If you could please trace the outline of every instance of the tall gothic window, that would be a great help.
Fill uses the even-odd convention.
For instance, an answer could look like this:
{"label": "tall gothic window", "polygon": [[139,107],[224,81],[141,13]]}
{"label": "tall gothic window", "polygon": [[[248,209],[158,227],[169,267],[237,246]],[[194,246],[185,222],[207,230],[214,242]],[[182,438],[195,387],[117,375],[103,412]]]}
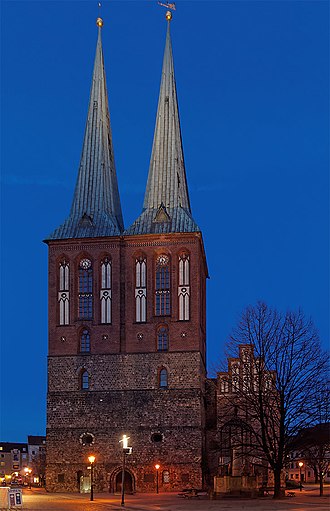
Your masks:
{"label": "tall gothic window", "polygon": [[111,289],[111,260],[106,256],[101,263],[101,288],[100,292],[101,312],[101,324],[107,324],[111,323],[111,304],[112,300]]}
{"label": "tall gothic window", "polygon": [[80,339],[80,352],[82,353],[86,353],[90,352],[90,333],[88,329],[84,329],[81,334]]}
{"label": "tall gothic window", "polygon": [[136,322],[146,322],[146,258],[141,256],[135,260],[135,296],[136,318]]}
{"label": "tall gothic window", "polygon": [[88,390],[90,385],[89,379],[89,375],[87,370],[83,370],[81,373],[80,378],[80,386],[82,390]]}
{"label": "tall gothic window", "polygon": [[58,294],[59,310],[59,321],[60,325],[69,325],[69,263],[65,259],[60,262],[59,269],[59,290]]}
{"label": "tall gothic window", "polygon": [[179,306],[179,320],[186,321],[190,319],[190,262],[188,254],[183,254],[179,256],[179,284],[178,288]]}
{"label": "tall gothic window", "polygon": [[159,387],[162,388],[167,388],[168,386],[168,373],[166,368],[162,368],[159,372]]}
{"label": "tall gothic window", "polygon": [[79,319],[84,319],[88,320],[93,318],[93,273],[92,264],[89,259],[84,258],[80,261],[79,268]]}
{"label": "tall gothic window", "polygon": [[157,351],[168,351],[169,345],[168,327],[163,326],[158,329],[157,336]]}
{"label": "tall gothic window", "polygon": [[170,315],[170,263],[168,255],[160,255],[156,261],[155,298],[155,315],[160,316]]}

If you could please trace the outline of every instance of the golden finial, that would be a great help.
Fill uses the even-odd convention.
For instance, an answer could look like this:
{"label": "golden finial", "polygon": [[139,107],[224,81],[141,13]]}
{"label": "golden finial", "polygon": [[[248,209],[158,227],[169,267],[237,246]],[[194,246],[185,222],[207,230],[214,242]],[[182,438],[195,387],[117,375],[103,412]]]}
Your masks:
{"label": "golden finial", "polygon": [[172,15],[171,11],[167,11],[165,16],[167,21],[170,22],[172,19]]}
{"label": "golden finial", "polygon": [[99,17],[98,17],[96,21],[96,25],[100,28],[104,27],[103,26],[103,19]]}

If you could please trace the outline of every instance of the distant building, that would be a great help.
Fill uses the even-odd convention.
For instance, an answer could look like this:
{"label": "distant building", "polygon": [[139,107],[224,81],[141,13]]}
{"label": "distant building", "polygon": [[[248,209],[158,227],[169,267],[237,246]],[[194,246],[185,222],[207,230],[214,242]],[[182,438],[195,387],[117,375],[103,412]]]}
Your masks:
{"label": "distant building", "polygon": [[321,472],[323,475],[323,481],[327,483],[330,482],[330,422],[321,422],[309,427],[302,429],[298,435],[292,441],[292,449],[286,466],[287,472],[287,478],[292,481],[299,482],[310,482],[319,483]]}
{"label": "distant building", "polygon": [[[310,466],[310,461],[304,457],[304,453],[297,451],[293,451],[290,456],[290,460],[287,464],[286,470],[287,474],[287,479],[299,483],[301,474],[301,479],[302,483],[318,483],[318,478],[316,472],[313,467]],[[330,467],[324,474],[324,482],[330,483]],[[300,470],[299,462],[304,463]],[[328,464],[330,465],[330,460]],[[329,457],[330,459],[330,452]]]}
{"label": "distant building", "polygon": [[24,469],[28,467],[28,444],[22,443],[0,442],[0,481],[3,483],[9,484],[13,481],[24,482],[25,473]]}
{"label": "distant building", "polygon": [[28,438],[29,467],[32,471],[30,476],[32,484],[44,485],[45,475],[46,449],[46,436],[35,436],[29,435]]}

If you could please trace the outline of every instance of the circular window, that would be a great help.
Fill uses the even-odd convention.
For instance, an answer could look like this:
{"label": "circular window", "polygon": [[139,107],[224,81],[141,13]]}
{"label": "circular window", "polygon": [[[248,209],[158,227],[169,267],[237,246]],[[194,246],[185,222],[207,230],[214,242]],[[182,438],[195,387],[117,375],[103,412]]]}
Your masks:
{"label": "circular window", "polygon": [[80,263],[80,267],[83,269],[87,269],[91,267],[91,261],[88,259],[82,259]]}
{"label": "circular window", "polygon": [[161,255],[157,258],[157,264],[161,266],[164,266],[168,264],[169,260],[168,256],[163,254]]}
{"label": "circular window", "polygon": [[157,443],[161,443],[163,440],[163,435],[160,433],[153,433],[151,436],[151,438],[152,442]]}
{"label": "circular window", "polygon": [[94,435],[90,433],[82,433],[84,434],[80,435],[80,443],[83,445],[91,445],[94,443],[95,439]]}

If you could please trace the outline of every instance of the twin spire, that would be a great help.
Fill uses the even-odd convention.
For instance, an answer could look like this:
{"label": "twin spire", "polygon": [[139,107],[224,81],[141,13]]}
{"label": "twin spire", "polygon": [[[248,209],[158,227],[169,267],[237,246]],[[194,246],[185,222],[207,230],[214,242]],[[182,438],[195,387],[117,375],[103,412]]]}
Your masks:
{"label": "twin spire", "polygon": [[49,239],[88,238],[119,235],[123,233],[128,235],[176,232],[192,232],[201,231],[192,219],[185,170],[176,89],[170,31],[171,14],[167,13],[166,18],[168,22],[157,115],[150,166],[142,213],[129,229],[124,230],[114,158],[101,37],[102,19],[98,18],[98,36],[89,106],[79,171],[70,214],[66,221],[50,235]]}

